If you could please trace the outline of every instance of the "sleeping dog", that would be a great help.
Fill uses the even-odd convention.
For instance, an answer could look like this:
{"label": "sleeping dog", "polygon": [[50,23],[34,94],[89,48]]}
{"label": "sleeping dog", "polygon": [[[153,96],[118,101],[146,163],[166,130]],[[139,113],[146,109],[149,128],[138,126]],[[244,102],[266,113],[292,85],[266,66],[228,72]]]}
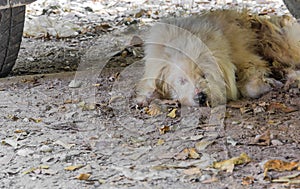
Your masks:
{"label": "sleeping dog", "polygon": [[171,99],[179,100],[182,105],[193,106],[215,106],[224,103],[228,100],[235,100],[241,97],[257,98],[276,87],[281,87],[283,82],[299,81],[300,55],[300,25],[292,18],[288,16],[271,16],[271,17],[251,15],[246,11],[226,10],[218,10],[211,12],[207,12],[200,15],[183,18],[166,20],[153,26],[145,43],[145,71],[143,77],[137,86],[137,100],[139,104],[146,105],[154,98]]}

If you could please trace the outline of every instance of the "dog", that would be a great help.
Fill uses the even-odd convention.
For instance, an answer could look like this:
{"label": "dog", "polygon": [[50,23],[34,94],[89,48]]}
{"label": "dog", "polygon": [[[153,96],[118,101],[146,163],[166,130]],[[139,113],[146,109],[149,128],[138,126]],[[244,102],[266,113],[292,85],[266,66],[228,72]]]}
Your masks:
{"label": "dog", "polygon": [[145,106],[155,98],[179,100],[182,105],[193,106],[209,106],[213,107],[242,97],[251,98],[257,98],[276,87],[282,87],[283,82],[299,80],[300,56],[300,25],[290,16],[273,16],[269,17],[250,14],[246,11],[228,10],[217,10],[190,17],[166,20],[153,26],[145,42],[145,65],[143,77],[137,86],[137,103]]}

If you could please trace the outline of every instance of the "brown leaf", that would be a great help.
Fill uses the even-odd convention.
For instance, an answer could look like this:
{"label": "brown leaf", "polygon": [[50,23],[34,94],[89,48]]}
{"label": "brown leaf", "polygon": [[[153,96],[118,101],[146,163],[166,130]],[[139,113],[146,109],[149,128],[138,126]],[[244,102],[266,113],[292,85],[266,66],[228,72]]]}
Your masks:
{"label": "brown leaf", "polygon": [[237,109],[244,108],[245,107],[245,103],[240,101],[232,101],[228,103],[227,106],[229,108],[233,108]]}
{"label": "brown leaf", "polygon": [[86,174],[82,173],[84,174],[78,174],[80,175],[76,176],[77,179],[82,180],[88,180],[90,178],[91,174]]}
{"label": "brown leaf", "polygon": [[43,120],[40,118],[29,118],[29,120],[35,122],[35,123],[39,123]]}
{"label": "brown leaf", "polygon": [[185,148],[184,150],[175,156],[175,159],[178,160],[185,160],[189,158],[194,159],[199,159],[200,157],[200,156],[197,152],[195,148]]}
{"label": "brown leaf", "polygon": [[12,121],[16,121],[20,118],[14,115],[8,115],[7,118],[11,119]]}
{"label": "brown leaf", "polygon": [[64,104],[69,104],[73,103],[73,100],[72,99],[68,99],[64,101]]}
{"label": "brown leaf", "polygon": [[107,31],[112,29],[112,27],[107,23],[102,23],[99,25],[95,26],[95,32],[107,32]]}
{"label": "brown leaf", "polygon": [[252,111],[252,109],[248,107],[244,107],[240,108],[241,115],[242,114],[244,114]]}
{"label": "brown leaf", "polygon": [[226,170],[228,172],[233,172],[234,166],[237,165],[238,165],[250,162],[251,160],[249,156],[245,153],[242,153],[240,156],[231,158],[232,159],[225,160],[218,162],[214,162],[212,166],[214,166],[212,167],[218,169],[222,170]]}
{"label": "brown leaf", "polygon": [[26,83],[31,83],[35,84],[39,82],[38,79],[39,79],[43,77],[34,76],[32,77],[30,77],[22,79],[21,82]]}
{"label": "brown leaf", "polygon": [[271,142],[271,137],[270,130],[265,131],[262,135],[258,135],[257,138],[256,136],[252,144],[263,146],[269,146]]}
{"label": "brown leaf", "polygon": [[163,126],[160,128],[159,129],[160,134],[165,134],[165,133],[170,131],[170,126]]}
{"label": "brown leaf", "polygon": [[153,103],[150,107],[145,109],[145,111],[148,115],[153,116],[158,115],[162,113],[162,111],[159,105],[154,104]]}
{"label": "brown leaf", "polygon": [[275,159],[276,160],[271,160],[267,161],[264,165],[264,176],[267,177],[267,172],[271,170],[276,171],[280,171],[278,172],[285,171],[291,171],[297,169],[299,165],[299,162],[286,162],[281,160]]}
{"label": "brown leaf", "polygon": [[289,113],[294,112],[298,110],[296,107],[288,106],[285,105],[285,104],[277,102],[271,102],[267,109],[269,113],[270,112],[274,112],[278,111],[286,113]]}
{"label": "brown leaf", "polygon": [[243,177],[242,180],[242,185],[248,186],[254,183],[254,177],[250,176],[246,176],[248,177]]}
{"label": "brown leaf", "polygon": [[144,9],[142,9],[134,15],[135,18],[139,18],[143,16],[146,12]]}
{"label": "brown leaf", "polygon": [[200,157],[200,156],[197,152],[195,148],[190,148],[188,149],[189,151],[189,157],[192,159],[199,159]]}
{"label": "brown leaf", "polygon": [[63,169],[69,171],[74,171],[79,169],[83,167],[83,165],[74,165],[72,166],[68,166]]}
{"label": "brown leaf", "polygon": [[15,133],[26,133],[26,131],[24,130],[18,129],[13,132]]}
{"label": "brown leaf", "polygon": [[299,164],[299,162],[286,162],[281,160],[275,159],[276,160],[271,160],[267,161],[264,165],[264,169],[272,170],[277,171],[291,171],[298,168]]}
{"label": "brown leaf", "polygon": [[175,118],[176,116],[177,109],[175,108],[168,114],[167,115],[168,117]]}

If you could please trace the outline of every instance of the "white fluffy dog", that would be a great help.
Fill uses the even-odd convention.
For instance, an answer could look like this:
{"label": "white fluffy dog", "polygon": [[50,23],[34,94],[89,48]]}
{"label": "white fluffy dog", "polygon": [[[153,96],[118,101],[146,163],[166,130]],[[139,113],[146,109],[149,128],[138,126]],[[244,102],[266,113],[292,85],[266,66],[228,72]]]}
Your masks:
{"label": "white fluffy dog", "polygon": [[255,15],[250,15],[245,11],[240,12],[233,10],[219,10],[212,12],[208,12],[201,15],[164,21],[153,26],[147,39],[145,45],[145,72],[143,77],[137,87],[137,99],[138,103],[145,105],[150,102],[153,98],[176,99],[180,101],[183,105],[193,106],[210,104],[212,106],[225,103],[226,100],[236,100],[241,96],[245,97],[256,98],[269,91],[275,86],[280,84],[279,80],[283,81],[288,80],[288,76],[293,75],[293,80],[300,79],[297,70],[300,66],[300,25],[289,16],[267,18]]}

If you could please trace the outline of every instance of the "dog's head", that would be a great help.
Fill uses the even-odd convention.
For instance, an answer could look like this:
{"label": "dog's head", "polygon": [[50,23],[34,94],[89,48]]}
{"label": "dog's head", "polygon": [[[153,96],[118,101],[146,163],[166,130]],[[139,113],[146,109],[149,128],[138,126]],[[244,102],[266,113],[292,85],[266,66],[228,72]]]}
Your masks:
{"label": "dog's head", "polygon": [[[147,41],[145,48],[146,72],[152,72],[156,74],[146,74],[152,76],[156,75],[155,87],[160,96],[164,98],[175,99],[179,100],[183,105],[192,106],[214,106],[223,103],[226,91],[224,81],[222,76],[223,74],[211,52],[203,42],[202,42],[200,37],[184,29],[184,26],[180,27],[174,25],[172,24],[160,24],[156,25],[152,28],[150,37]],[[179,25],[186,22],[175,23]]]}
{"label": "dog's head", "polygon": [[188,58],[175,53],[171,56],[169,58],[166,62],[165,66],[160,70],[159,76],[156,82],[156,85],[158,89],[160,94],[164,97],[172,99],[176,99],[180,101],[181,104],[189,106],[207,106],[210,101],[210,91],[208,87],[207,81],[204,74],[200,68],[192,61]]}
{"label": "dog's head", "polygon": [[214,105],[225,103],[226,99],[226,93],[225,84],[223,79],[222,74],[217,66],[209,60],[205,54],[201,55],[196,59],[192,59],[185,54],[176,50],[171,49],[166,49],[164,53],[165,56],[166,57],[160,60],[162,65],[164,65],[160,70],[159,75],[156,81],[156,87],[159,93],[162,97],[171,99],[175,99],[179,100],[182,105],[193,106],[216,106]]}

